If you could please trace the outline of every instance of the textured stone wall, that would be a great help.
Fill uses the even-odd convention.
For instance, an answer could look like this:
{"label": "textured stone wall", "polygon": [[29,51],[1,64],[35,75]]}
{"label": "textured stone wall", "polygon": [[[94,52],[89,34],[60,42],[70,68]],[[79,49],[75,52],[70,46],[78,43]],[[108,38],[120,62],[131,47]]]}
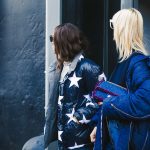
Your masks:
{"label": "textured stone wall", "polygon": [[44,78],[45,36],[45,0],[1,0],[0,3],[0,150],[21,150],[22,146],[28,139],[37,135],[43,132],[44,120]]}

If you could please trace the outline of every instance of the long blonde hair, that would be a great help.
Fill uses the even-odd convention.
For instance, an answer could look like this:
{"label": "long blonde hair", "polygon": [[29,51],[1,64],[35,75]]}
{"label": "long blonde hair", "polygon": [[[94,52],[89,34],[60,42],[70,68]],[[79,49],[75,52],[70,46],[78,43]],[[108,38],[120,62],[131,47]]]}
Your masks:
{"label": "long blonde hair", "polygon": [[146,55],[147,53],[144,46],[143,41],[143,19],[141,13],[137,10],[133,8],[129,9],[123,9],[119,11],[113,16],[112,20],[114,31],[114,41],[115,39],[117,49],[119,54],[119,58],[120,62],[126,59],[131,55],[133,50],[138,51]]}

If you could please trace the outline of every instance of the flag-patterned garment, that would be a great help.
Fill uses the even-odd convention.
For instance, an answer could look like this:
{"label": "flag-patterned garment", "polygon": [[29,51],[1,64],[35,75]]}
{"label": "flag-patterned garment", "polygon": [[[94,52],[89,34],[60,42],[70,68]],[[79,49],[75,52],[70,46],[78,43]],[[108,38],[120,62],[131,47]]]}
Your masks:
{"label": "flag-patterned garment", "polygon": [[[58,108],[58,119],[57,123],[58,127],[58,135],[59,145],[60,149],[74,149],[83,147],[89,144],[90,144],[90,134],[92,130],[92,129],[89,125],[90,121],[93,116],[97,111],[99,107],[98,105],[91,96],[96,83],[100,80],[104,78],[105,78],[105,76],[102,71],[101,68],[92,61],[86,58],[81,54],[81,55],[77,56],[76,61],[76,62],[69,63],[68,62],[67,67],[65,63],[64,66],[68,70],[66,71],[64,67],[62,73],[63,75],[63,80],[62,77],[59,86]],[[78,121],[78,124],[75,120],[75,117]],[[69,70],[68,68],[69,65]],[[65,71],[65,76],[64,74]]]}

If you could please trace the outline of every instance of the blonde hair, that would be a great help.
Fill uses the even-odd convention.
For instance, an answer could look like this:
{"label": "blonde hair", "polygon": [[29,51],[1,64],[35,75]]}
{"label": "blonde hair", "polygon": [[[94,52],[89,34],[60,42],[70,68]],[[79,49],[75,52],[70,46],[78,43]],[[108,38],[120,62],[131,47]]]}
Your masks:
{"label": "blonde hair", "polygon": [[119,54],[119,58],[120,62],[126,59],[132,54],[133,50],[138,51],[144,54],[147,54],[143,43],[143,19],[141,13],[137,10],[133,8],[129,9],[123,9],[119,11],[113,16],[112,20],[114,31],[114,41],[115,39],[117,49]]}

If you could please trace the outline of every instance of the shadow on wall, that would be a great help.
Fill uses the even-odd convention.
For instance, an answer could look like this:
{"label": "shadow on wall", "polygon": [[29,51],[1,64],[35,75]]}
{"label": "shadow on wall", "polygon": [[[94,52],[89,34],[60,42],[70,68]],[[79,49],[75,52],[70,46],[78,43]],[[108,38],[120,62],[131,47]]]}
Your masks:
{"label": "shadow on wall", "polygon": [[44,120],[44,74],[45,40],[45,1],[37,0],[38,1],[30,0],[23,1],[17,0],[0,0],[0,48],[1,46],[0,55],[0,136],[0,150],[20,150],[25,142],[32,137],[36,136],[43,132]]}

